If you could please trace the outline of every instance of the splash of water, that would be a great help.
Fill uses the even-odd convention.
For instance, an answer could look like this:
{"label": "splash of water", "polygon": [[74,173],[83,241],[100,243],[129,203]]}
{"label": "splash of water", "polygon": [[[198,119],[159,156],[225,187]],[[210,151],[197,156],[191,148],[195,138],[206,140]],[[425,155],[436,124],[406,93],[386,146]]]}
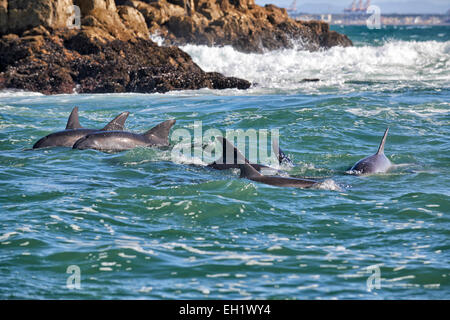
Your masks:
{"label": "splash of water", "polygon": [[[312,52],[301,50],[297,48],[273,51],[262,54],[238,52],[230,46],[220,47],[210,47],[190,44],[180,47],[185,51],[190,54],[195,62],[206,71],[213,71],[220,72],[228,76],[234,76],[244,78],[256,84],[254,91],[258,93],[288,91],[316,92],[320,90],[326,90],[331,87],[344,91],[365,90],[380,90],[390,89],[394,86],[403,87],[407,85],[441,86],[450,83],[450,41],[443,42],[431,41],[408,41],[390,40],[379,46],[334,47],[328,50]],[[321,82],[302,82],[306,78],[319,78]]]}

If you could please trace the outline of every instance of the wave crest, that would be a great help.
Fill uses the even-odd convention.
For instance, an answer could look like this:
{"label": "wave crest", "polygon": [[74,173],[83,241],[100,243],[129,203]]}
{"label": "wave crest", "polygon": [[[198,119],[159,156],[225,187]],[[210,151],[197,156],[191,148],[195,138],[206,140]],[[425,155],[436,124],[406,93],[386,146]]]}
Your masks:
{"label": "wave crest", "polygon": [[[298,48],[278,50],[262,54],[250,53],[244,53],[237,51],[230,46],[220,47],[211,47],[200,45],[185,45],[180,48],[189,53],[197,64],[206,71],[213,71],[246,79],[256,84],[256,90],[267,89],[288,91],[297,90],[321,90],[329,87],[352,90],[364,88],[371,89],[393,89],[392,81],[415,84],[421,82],[426,85],[437,86],[442,86],[442,82],[450,83],[450,41],[443,42],[433,41],[410,41],[390,40],[379,46],[334,47],[330,49],[313,52],[302,50]],[[306,78],[320,78],[321,82],[301,82]]]}

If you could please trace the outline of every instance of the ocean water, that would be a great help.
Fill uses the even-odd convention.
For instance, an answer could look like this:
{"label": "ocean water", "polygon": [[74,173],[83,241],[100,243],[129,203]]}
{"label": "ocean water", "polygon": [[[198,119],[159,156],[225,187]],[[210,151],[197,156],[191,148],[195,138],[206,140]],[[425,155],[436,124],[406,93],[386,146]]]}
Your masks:
{"label": "ocean water", "polygon": [[[260,54],[243,54],[232,49],[188,45],[183,47],[203,69],[245,78],[256,84],[250,90],[202,90],[151,94],[44,95],[3,90],[0,95],[0,299],[42,299],[450,299],[450,139],[450,27],[385,27],[380,30],[335,26],[335,30],[346,33],[355,43],[355,47],[313,52],[292,49]],[[238,171],[216,171],[206,168],[207,159],[173,156],[170,149],[162,150],[141,148],[119,153],[74,150],[65,148],[29,150],[39,137],[64,129],[70,110],[79,105],[81,125],[100,128],[121,111],[131,111],[126,126],[130,131],[143,132],[165,119],[178,119],[173,129],[195,130],[200,120],[204,132],[209,129],[279,129],[281,146],[295,163],[281,168],[284,175],[318,177],[323,181],[318,188],[308,190],[274,187],[239,178]],[[346,174],[346,170],[358,160],[375,152],[386,127],[391,127],[384,152],[397,167],[391,173],[361,177]],[[303,83],[302,78],[320,78],[320,82]],[[80,288],[71,288],[78,276]]]}

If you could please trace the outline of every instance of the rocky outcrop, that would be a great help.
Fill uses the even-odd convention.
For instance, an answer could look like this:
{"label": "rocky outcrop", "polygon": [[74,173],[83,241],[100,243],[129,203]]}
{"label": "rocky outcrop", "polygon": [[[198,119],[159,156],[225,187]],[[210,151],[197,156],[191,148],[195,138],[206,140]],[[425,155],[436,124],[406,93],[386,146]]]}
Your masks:
{"label": "rocky outcrop", "polygon": [[36,1],[4,0],[0,0],[0,34],[15,33],[21,33],[25,31],[41,25],[46,26],[50,26],[54,28],[62,28],[66,26],[71,13],[69,10],[73,4],[73,0],[40,0]]}
{"label": "rocky outcrop", "polygon": [[352,46],[351,40],[346,36],[330,30],[327,23],[316,21],[308,22],[292,20],[284,9],[269,4],[264,7],[256,5],[253,0],[161,0],[157,1],[147,0],[128,0],[123,2],[139,10],[144,15],[150,34],[159,33],[166,39],[166,43],[178,45],[190,43],[209,45],[230,45],[238,50],[246,52],[260,52],[283,48],[289,48],[296,45],[308,50],[316,50],[320,48],[329,48],[333,46]]}
{"label": "rocky outcrop", "polygon": [[114,0],[74,0],[75,4],[79,6],[82,14],[81,29],[70,29],[72,0],[40,0],[32,1],[10,0],[0,0],[1,33],[0,44],[0,89],[11,88],[42,92],[46,94],[63,93],[152,92],[165,92],[171,90],[210,88],[216,89],[233,88],[247,89],[251,84],[247,81],[231,77],[226,77],[218,73],[207,73],[200,69],[186,53],[175,47],[160,47],[149,39],[149,33],[143,14],[132,6],[117,6]]}
{"label": "rocky outcrop", "polygon": [[[218,73],[207,73],[199,68],[186,53],[175,47],[160,47],[149,39],[151,34],[158,33],[165,37],[167,45],[177,45],[189,43],[212,45],[231,45],[239,50],[247,52],[259,52],[269,49],[288,48],[299,42],[305,49],[314,50],[338,45],[345,46],[352,45],[351,41],[345,36],[329,30],[329,25],[319,21],[301,22],[289,18],[285,10],[272,5],[258,6],[251,0],[36,0],[0,0],[0,88],[16,88],[46,93],[97,92],[165,92],[169,90],[208,88],[220,89],[227,88],[248,88],[251,84],[245,80],[224,76]],[[81,28],[73,28],[74,5],[81,10]]]}
{"label": "rocky outcrop", "polygon": [[0,41],[0,88],[14,88],[40,92],[47,94],[80,92],[85,93],[133,92],[166,92],[170,90],[209,88],[217,89],[232,88],[247,89],[251,84],[244,80],[231,77],[226,77],[218,73],[207,73],[200,69],[192,60],[189,55],[175,47],[160,47],[150,40],[139,38],[127,41],[120,40],[102,41],[88,33],[74,31],[52,34],[42,27],[38,27],[21,37],[11,35],[2,37]]}
{"label": "rocky outcrop", "polygon": [[7,0],[0,0],[0,34],[5,33],[7,29],[8,16],[7,13]]}

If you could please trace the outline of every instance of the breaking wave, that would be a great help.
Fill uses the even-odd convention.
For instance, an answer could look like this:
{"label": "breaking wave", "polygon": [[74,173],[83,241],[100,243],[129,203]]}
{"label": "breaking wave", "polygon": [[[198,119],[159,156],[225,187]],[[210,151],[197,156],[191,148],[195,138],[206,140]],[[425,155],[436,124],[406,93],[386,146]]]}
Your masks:
{"label": "breaking wave", "polygon": [[[443,42],[433,41],[412,41],[390,40],[379,46],[334,47],[328,50],[323,50],[315,52],[300,50],[296,48],[273,51],[262,54],[238,52],[230,46],[220,47],[211,47],[200,45],[185,45],[180,48],[189,53],[197,64],[206,71],[213,71],[246,79],[255,84],[252,90],[261,91],[320,91],[332,89],[338,89],[342,91],[395,89],[407,86],[416,86],[432,87],[448,85],[450,81],[450,41]],[[319,78],[321,82],[303,82],[307,78]]]}

